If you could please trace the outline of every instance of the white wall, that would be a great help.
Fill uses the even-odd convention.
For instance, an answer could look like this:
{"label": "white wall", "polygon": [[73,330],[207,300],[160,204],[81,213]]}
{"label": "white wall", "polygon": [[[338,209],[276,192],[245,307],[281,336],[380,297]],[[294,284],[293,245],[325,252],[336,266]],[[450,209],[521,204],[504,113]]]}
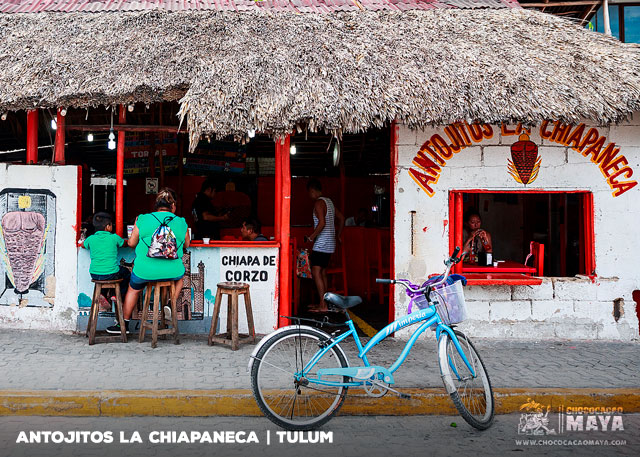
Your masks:
{"label": "white wall", "polygon": [[[396,276],[418,280],[431,273],[442,271],[449,244],[449,220],[448,195],[450,190],[480,189],[503,190],[541,189],[548,190],[587,190],[593,192],[595,217],[595,257],[597,277],[594,282],[587,278],[568,278],[546,279],[541,286],[470,286],[466,291],[470,317],[461,327],[475,336],[526,338],[569,338],[630,340],[638,337],[638,322],[631,292],[640,288],[640,237],[638,233],[640,218],[640,185],[617,196],[612,196],[612,191],[599,167],[574,149],[540,137],[540,125],[532,129],[531,140],[537,144],[542,161],[537,179],[527,186],[517,182],[508,172],[507,165],[511,155],[510,146],[518,140],[518,136],[501,136],[500,126],[492,126],[494,137],[477,142],[455,154],[442,168],[436,183],[430,183],[434,194],[430,196],[409,175],[409,168],[420,169],[412,162],[424,143],[436,133],[447,139],[443,126],[416,132],[401,125],[398,140],[397,181],[395,191],[395,254]],[[599,135],[607,138],[605,145],[614,141],[634,173],[628,180],[640,178],[640,115],[636,119],[616,127],[597,128]],[[396,291],[396,318],[406,314],[408,301],[402,291]],[[624,315],[616,322],[613,317],[613,299],[624,299]],[[412,249],[411,211],[415,211],[413,234],[415,256]]]}
{"label": "white wall", "polygon": [[[12,188],[30,190],[50,190],[55,196],[55,217],[50,217],[56,221],[47,220],[47,223],[53,223],[55,228],[55,237],[48,235],[53,244],[46,249],[53,249],[54,258],[53,275],[50,270],[44,270],[46,285],[44,293],[33,289],[21,297],[8,288],[0,299],[0,328],[15,328],[57,330],[72,330],[76,328],[77,302],[76,274],[77,270],[76,243],[78,168],[74,166],[52,166],[0,164],[0,182],[1,190]],[[4,263],[0,261],[0,274],[1,288],[4,289],[6,270]],[[51,255],[50,251],[45,254],[45,258]]]}

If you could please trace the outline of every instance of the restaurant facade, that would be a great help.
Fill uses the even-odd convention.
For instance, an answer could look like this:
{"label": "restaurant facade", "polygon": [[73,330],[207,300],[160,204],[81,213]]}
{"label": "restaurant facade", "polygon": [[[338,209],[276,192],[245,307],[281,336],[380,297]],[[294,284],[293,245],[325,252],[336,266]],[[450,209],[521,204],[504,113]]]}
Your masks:
{"label": "restaurant facade", "polygon": [[[139,35],[173,24],[200,22],[202,36],[211,36],[223,24],[234,39],[253,40],[257,32],[276,49],[251,49],[247,57],[219,58],[190,74],[172,75],[173,83],[136,81],[126,69],[119,91],[105,86],[99,95],[87,95],[65,77],[63,82],[37,80],[37,70],[22,69],[23,82],[0,90],[0,109],[15,138],[25,137],[25,149],[0,166],[3,292],[0,298],[0,327],[83,332],[93,291],[88,271],[89,253],[78,246],[84,223],[97,210],[113,211],[116,233],[125,236],[137,213],[148,211],[159,186],[176,187],[181,198],[179,213],[191,223],[190,204],[206,176],[216,178],[218,204],[238,215],[210,244],[196,238],[184,259],[187,275],[179,306],[182,332],[207,333],[218,282],[238,281],[250,283],[256,332],[265,334],[289,322],[284,316],[302,315],[313,296],[310,280],[297,275],[296,260],[310,228],[311,201],[305,200],[306,181],[317,177],[340,210],[351,217],[364,207],[367,221],[361,226],[345,227],[341,250],[334,255],[332,290],[365,296],[365,303],[353,311],[378,327],[407,313],[408,303],[401,290],[384,290],[374,283],[375,277],[405,277],[417,281],[442,271],[445,257],[464,242],[467,215],[477,213],[493,240],[493,257],[488,265],[461,263],[456,272],[465,276],[469,319],[460,326],[474,336],[538,339],[562,338],[636,340],[640,278],[636,256],[640,243],[635,231],[640,216],[637,177],[640,159],[640,83],[633,70],[639,66],[637,50],[562,21],[505,4],[478,11],[379,14],[362,13],[362,31],[380,37],[380,43],[347,42],[345,56],[335,51],[317,68],[323,56],[289,50],[279,55],[279,40],[267,28],[280,20],[293,30],[330,34],[325,43],[358,29],[347,14],[323,20],[317,14],[236,16],[189,17],[186,13],[113,13],[113,28],[123,27]],[[514,67],[496,76],[496,81],[468,82],[466,95],[423,68],[409,51],[413,68],[389,63],[389,71],[405,71],[408,82],[395,75],[366,73],[382,67],[383,27],[410,27],[483,19],[467,30],[482,34],[511,15],[516,19],[505,29],[548,35],[552,47],[553,32],[594,46],[575,59],[586,66],[589,53],[600,59],[601,89],[579,87],[580,72],[566,73],[562,83],[552,76],[576,65],[554,48],[548,60],[541,47],[524,53],[543,53],[544,69],[531,60],[518,83]],[[56,13],[46,20],[33,18],[36,14],[2,14],[3,25],[36,23],[53,34],[72,25],[71,13]],[[239,241],[238,226],[249,216],[260,218],[268,242]],[[103,155],[115,172],[103,174],[86,136],[102,135]],[[441,55],[454,69],[470,50],[460,41],[458,57],[443,43]],[[628,77],[613,96],[608,85],[617,64]],[[249,82],[234,76],[249,63],[264,73]],[[49,163],[43,163],[44,130],[52,135]],[[340,72],[370,76],[365,90],[352,77],[336,75]],[[88,23],[102,32],[109,23],[92,16]],[[133,251],[125,247],[119,252],[124,261],[133,261]],[[522,60],[505,50],[505,63]],[[113,314],[104,311],[101,320],[105,326]],[[310,87],[299,87],[296,71]],[[268,62],[253,57],[270,51]],[[404,92],[388,85],[401,80]],[[56,131],[47,131],[49,121],[55,121]],[[541,88],[530,87],[539,76]]]}

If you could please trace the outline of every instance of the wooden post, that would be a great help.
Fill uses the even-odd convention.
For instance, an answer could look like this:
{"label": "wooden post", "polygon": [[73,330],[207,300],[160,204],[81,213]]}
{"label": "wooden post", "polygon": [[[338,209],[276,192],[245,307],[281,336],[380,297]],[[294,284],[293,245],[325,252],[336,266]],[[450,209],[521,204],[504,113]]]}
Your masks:
{"label": "wooden post", "polygon": [[[287,135],[284,142],[281,146],[280,161],[276,160],[276,168],[281,168],[281,213],[280,220],[276,222],[280,224],[280,263],[279,268],[280,292],[279,315],[291,316],[291,287],[292,279],[290,241],[290,210],[291,188],[290,156],[289,152],[290,146],[290,136]],[[279,318],[279,328],[290,324],[289,319]]]}
{"label": "wooden post", "polygon": [[283,196],[282,195],[282,154],[289,153],[289,151],[285,151],[281,139],[276,139],[275,152],[275,204],[274,227],[274,236],[276,241],[280,241],[281,233],[281,229],[280,225],[281,221],[282,201]]}
{"label": "wooden post", "polygon": [[608,0],[603,0],[603,10],[604,30],[604,34],[607,36],[611,36],[612,34],[610,25],[610,21],[608,5]]}
{"label": "wooden post", "polygon": [[26,159],[26,164],[37,164],[38,160],[38,110],[32,110],[27,112],[27,136]]}
{"label": "wooden post", "polygon": [[60,107],[57,111],[57,127],[55,139],[55,156],[54,161],[56,164],[65,165],[65,117],[61,113],[62,109]]}
{"label": "wooden post", "polygon": [[[399,127],[396,121],[392,121],[390,128],[390,197],[389,203],[390,207],[390,253],[389,266],[390,278],[395,278],[395,237],[394,233],[395,227],[395,189],[398,178],[398,169],[396,168],[398,163],[398,149]],[[388,323],[395,321],[395,289],[393,285],[389,285],[389,296]]]}
{"label": "wooden post", "polygon": [[[116,200],[115,204],[116,220],[116,234],[122,237],[124,236],[124,221],[123,217],[124,203],[124,187],[123,183],[124,179],[124,160],[125,138],[125,132],[121,131],[118,132],[117,145],[117,157],[116,180]],[[123,125],[126,121],[126,110],[124,105],[119,105],[119,123]]]}
{"label": "wooden post", "polygon": [[178,151],[178,192],[179,196],[178,211],[181,215],[182,212],[183,198],[183,171],[184,149],[186,139],[184,135],[178,134],[176,136]]}

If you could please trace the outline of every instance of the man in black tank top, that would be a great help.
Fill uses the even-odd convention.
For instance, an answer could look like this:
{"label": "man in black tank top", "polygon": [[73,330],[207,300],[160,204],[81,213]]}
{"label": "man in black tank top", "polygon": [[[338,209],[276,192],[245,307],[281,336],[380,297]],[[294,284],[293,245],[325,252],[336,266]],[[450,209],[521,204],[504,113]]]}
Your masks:
{"label": "man in black tank top", "polygon": [[[327,312],[328,308],[323,298],[328,286],[326,270],[335,247],[336,241],[341,242],[341,235],[344,225],[344,217],[337,208],[335,208],[331,200],[322,196],[322,189],[319,181],[313,179],[308,182],[307,187],[310,197],[314,202],[313,216],[314,222],[314,231],[308,238],[314,245],[309,259],[311,266],[312,274],[319,296],[319,306],[309,306],[309,311],[320,313]],[[338,223],[336,230],[336,219]]]}

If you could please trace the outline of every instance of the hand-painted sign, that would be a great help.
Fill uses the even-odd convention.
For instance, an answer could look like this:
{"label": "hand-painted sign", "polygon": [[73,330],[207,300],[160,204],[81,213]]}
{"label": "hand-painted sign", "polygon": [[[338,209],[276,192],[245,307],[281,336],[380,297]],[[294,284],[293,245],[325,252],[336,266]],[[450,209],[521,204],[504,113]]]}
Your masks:
{"label": "hand-painted sign", "polygon": [[529,135],[523,133],[519,138],[519,140],[511,146],[511,150],[512,160],[508,159],[508,170],[510,175],[518,182],[527,185],[534,181],[537,177],[540,167],[542,158],[538,156],[538,146],[529,139]]}
{"label": "hand-painted sign", "polygon": [[[585,123],[574,126],[556,121],[551,127],[549,120],[540,125],[540,136],[545,140],[566,146],[580,153],[598,165],[609,186],[613,190],[612,195],[616,198],[637,185],[637,181],[629,179],[633,176],[633,170],[625,156],[620,153],[620,148],[613,142],[607,143],[606,137],[602,136],[596,128],[590,128],[586,131]],[[493,137],[493,127],[488,124],[455,123],[445,127],[444,134],[448,140],[438,133],[433,134],[421,147],[411,163],[416,166],[409,169],[409,175],[431,198],[435,193],[432,187],[438,182],[442,169],[453,155],[472,145]],[[508,161],[508,171],[515,180],[523,184],[529,184],[537,178],[541,161],[535,144],[528,139],[530,131],[519,124],[514,130],[505,125],[501,125],[501,136],[525,135],[510,147],[512,159]]]}

